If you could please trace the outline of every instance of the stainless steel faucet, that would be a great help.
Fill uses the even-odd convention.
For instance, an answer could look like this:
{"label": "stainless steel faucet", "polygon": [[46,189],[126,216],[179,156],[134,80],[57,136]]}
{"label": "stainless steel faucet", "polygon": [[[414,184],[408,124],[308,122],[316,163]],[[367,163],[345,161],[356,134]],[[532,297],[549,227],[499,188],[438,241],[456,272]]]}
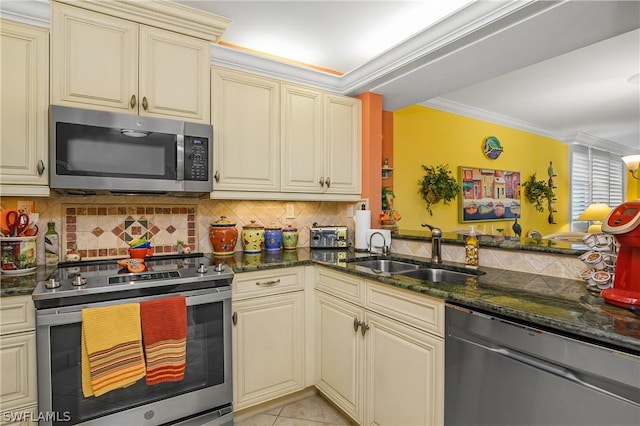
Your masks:
{"label": "stainless steel faucet", "polygon": [[376,231],[376,232],[371,233],[368,244],[369,249],[369,253],[373,253],[372,239],[375,234],[376,236],[376,234],[381,236],[383,241],[382,250],[382,254],[387,256],[390,252],[390,247],[385,244],[385,239],[384,235],[380,232]]}
{"label": "stainless steel faucet", "polygon": [[437,263],[442,263],[441,248],[441,242],[442,232],[440,229],[428,224],[424,223],[420,226],[429,228],[431,232],[432,236],[432,241],[431,258],[432,262]]}

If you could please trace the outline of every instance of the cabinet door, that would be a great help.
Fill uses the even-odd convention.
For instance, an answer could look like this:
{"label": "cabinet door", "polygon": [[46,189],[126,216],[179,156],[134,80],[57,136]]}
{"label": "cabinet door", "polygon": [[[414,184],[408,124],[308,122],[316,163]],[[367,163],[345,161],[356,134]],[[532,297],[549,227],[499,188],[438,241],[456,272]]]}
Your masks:
{"label": "cabinet door", "polygon": [[304,292],[299,291],[292,293],[244,300],[237,302],[233,302],[234,322],[232,337],[234,385],[234,410],[242,409],[300,390],[304,388]]}
{"label": "cabinet door", "polygon": [[199,122],[210,123],[210,109],[209,42],[152,27],[140,26],[139,82],[139,115],[158,116]]}
{"label": "cabinet door", "polygon": [[388,425],[442,425],[444,418],[444,343],[442,339],[379,315],[367,312],[366,323],[369,327],[366,336],[366,400],[367,412],[365,424]]}
{"label": "cabinet door", "polygon": [[214,67],[212,71],[212,122],[214,129],[214,191],[279,191],[280,183],[279,147],[280,141],[280,108],[279,85],[278,81]]}
{"label": "cabinet door", "polygon": [[124,112],[138,113],[138,25],[132,22],[53,2],[51,25],[52,35],[51,58],[51,103],[72,106]]}
{"label": "cabinet door", "polygon": [[321,92],[297,86],[282,84],[281,95],[282,108],[281,129],[281,172],[282,180],[281,191],[286,192],[322,192],[324,188],[320,180],[323,175],[323,127],[322,123],[323,113],[322,103],[323,97]]}
{"label": "cabinet door", "polygon": [[358,423],[362,424],[364,402],[363,397],[364,351],[364,341],[359,324],[364,318],[364,312],[362,308],[316,290],[316,387],[338,406]]}
{"label": "cabinet door", "polygon": [[325,173],[324,177],[326,192],[330,193],[361,194],[361,103],[359,99],[327,94],[325,98]]}
{"label": "cabinet door", "polygon": [[36,353],[35,332],[27,332],[0,337],[0,366],[1,370],[0,393],[3,411],[35,403],[37,402]]}
{"label": "cabinet door", "polygon": [[[44,29],[9,21],[2,20],[0,27],[0,58],[2,65],[0,76],[0,149],[0,181],[3,186],[2,191],[3,195],[48,195],[47,147],[48,143],[48,31]],[[35,188],[31,191],[19,189],[17,193],[5,189],[4,184],[34,185],[44,189]]]}

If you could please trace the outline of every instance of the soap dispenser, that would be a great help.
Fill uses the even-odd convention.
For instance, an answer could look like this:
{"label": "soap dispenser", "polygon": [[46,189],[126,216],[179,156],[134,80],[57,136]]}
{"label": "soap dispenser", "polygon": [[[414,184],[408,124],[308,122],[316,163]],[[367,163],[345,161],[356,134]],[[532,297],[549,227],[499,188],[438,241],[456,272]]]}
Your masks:
{"label": "soap dispenser", "polygon": [[465,247],[465,266],[469,268],[478,268],[479,264],[479,256],[478,252],[479,247],[478,240],[476,235],[475,226],[472,225],[468,236],[466,240]]}

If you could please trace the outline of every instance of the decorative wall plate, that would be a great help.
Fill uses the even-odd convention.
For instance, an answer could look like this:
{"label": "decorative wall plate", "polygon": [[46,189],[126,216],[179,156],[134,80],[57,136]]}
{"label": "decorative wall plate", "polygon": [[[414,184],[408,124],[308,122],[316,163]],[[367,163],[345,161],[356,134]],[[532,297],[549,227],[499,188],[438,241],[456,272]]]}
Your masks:
{"label": "decorative wall plate", "polygon": [[489,158],[494,160],[498,158],[501,154],[503,152],[503,148],[498,138],[494,136],[490,136],[485,139],[483,149],[485,155]]}

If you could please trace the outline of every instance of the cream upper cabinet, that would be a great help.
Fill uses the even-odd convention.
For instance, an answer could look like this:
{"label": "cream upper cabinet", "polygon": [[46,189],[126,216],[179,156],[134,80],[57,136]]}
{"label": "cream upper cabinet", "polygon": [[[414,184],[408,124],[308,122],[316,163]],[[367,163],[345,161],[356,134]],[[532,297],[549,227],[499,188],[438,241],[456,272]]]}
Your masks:
{"label": "cream upper cabinet", "polygon": [[358,99],[332,94],[314,89],[228,69],[212,67],[212,118],[216,144],[214,158],[216,169],[213,198],[296,200],[321,200],[351,201],[360,199],[361,187],[361,103]]}
{"label": "cream upper cabinet", "polygon": [[0,189],[3,195],[49,196],[48,179],[48,88],[49,38],[47,29],[5,20],[0,21],[0,50],[2,70],[0,77]]}
{"label": "cream upper cabinet", "polygon": [[325,115],[324,136],[325,144],[324,189],[326,193],[346,194],[361,193],[361,103],[359,99],[342,96],[326,94],[324,105]]}
{"label": "cream upper cabinet", "polygon": [[306,383],[305,360],[305,326],[304,267],[235,274],[233,289],[233,326],[232,335],[234,410],[246,408],[304,389]]}
{"label": "cream upper cabinet", "polygon": [[281,191],[286,192],[326,193],[341,194],[360,194],[361,187],[361,103],[358,99],[326,93],[297,86],[282,84],[282,162],[281,166],[282,180]]}
{"label": "cream upper cabinet", "polygon": [[279,83],[274,80],[240,72],[213,67],[211,72],[212,102],[212,122],[214,130],[214,191],[279,191],[280,185],[279,165],[280,145],[280,102]]}
{"label": "cream upper cabinet", "polygon": [[324,181],[325,153],[323,135],[323,94],[319,91],[292,85],[282,84],[281,93],[282,106],[281,127],[281,135],[282,145],[281,161],[282,191],[289,192],[321,192],[325,186],[320,184]]}
{"label": "cream upper cabinet", "polygon": [[186,120],[209,123],[210,118],[209,55],[209,45],[207,41],[144,25],[134,22],[63,4],[53,3],[51,24],[52,32],[51,61],[51,103],[56,104]]}

